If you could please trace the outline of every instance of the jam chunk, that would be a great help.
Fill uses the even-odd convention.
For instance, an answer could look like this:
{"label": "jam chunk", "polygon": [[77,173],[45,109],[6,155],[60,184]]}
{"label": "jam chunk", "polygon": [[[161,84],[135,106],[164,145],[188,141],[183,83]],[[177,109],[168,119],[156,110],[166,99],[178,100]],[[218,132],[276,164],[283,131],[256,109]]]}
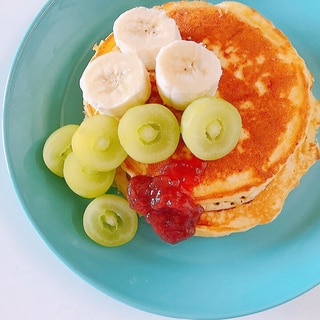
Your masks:
{"label": "jam chunk", "polygon": [[145,217],[146,221],[150,223],[153,229],[163,241],[173,244],[185,240],[194,235],[196,226],[199,219],[204,210],[201,206],[196,204],[188,193],[180,185],[180,181],[176,179],[172,179],[165,175],[153,176],[155,177],[145,176],[137,176],[130,179],[128,189],[127,197],[131,207],[141,215]]}

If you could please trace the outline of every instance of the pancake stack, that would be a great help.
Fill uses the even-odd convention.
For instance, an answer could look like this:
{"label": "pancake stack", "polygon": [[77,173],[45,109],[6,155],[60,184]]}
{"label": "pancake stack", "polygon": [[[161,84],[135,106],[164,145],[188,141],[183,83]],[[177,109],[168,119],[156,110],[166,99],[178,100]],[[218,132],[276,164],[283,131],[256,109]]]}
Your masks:
{"label": "pancake stack", "polygon": [[[290,191],[299,184],[300,179],[319,158],[319,147],[316,141],[317,128],[320,122],[320,104],[311,93],[313,79],[304,62],[286,36],[269,21],[253,9],[237,2],[225,2],[215,5],[201,1],[168,2],[158,8],[165,10],[167,15],[175,20],[180,31],[182,39],[198,42],[214,52],[220,60],[223,71],[216,95],[228,101],[237,108],[242,118],[242,133],[236,148],[225,157],[212,161],[203,161],[205,169],[197,178],[197,182],[190,191],[195,202],[203,207],[205,211],[197,224],[196,235],[214,237],[247,230],[257,225],[271,222],[279,214]],[[116,182],[119,189],[125,194],[129,178],[138,175],[158,175],[173,161],[198,161],[181,140],[176,152],[167,160],[154,164],[144,164],[127,157],[117,175]],[[117,50],[112,35],[95,47],[94,58],[112,50]],[[154,71],[149,71],[152,87],[152,93],[148,102],[162,103],[156,87]],[[98,113],[93,107],[84,101],[85,114],[89,116]],[[182,116],[178,111],[174,111],[178,119]],[[181,180],[187,172],[181,172]]]}

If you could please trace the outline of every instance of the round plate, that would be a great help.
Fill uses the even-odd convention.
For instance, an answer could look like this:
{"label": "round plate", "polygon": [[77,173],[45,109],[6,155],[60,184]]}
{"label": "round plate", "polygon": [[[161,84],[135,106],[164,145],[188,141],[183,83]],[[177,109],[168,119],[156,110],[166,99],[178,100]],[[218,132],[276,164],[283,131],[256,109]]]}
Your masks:
{"label": "round plate", "polygon": [[[47,170],[42,160],[42,147],[49,134],[59,126],[70,123],[79,123],[82,119],[82,98],[78,83],[81,74],[93,53],[92,46],[111,33],[113,22],[118,15],[130,7],[141,5],[152,6],[158,2],[142,0],[131,1],[121,0],[114,2],[102,0],[55,0],[48,3],[39,14],[25,36],[15,59],[7,86],[4,115],[4,136],[7,161],[14,186],[24,210],[41,236],[52,250],[72,269],[87,281],[105,293],[130,305],[150,312],[173,317],[212,319],[241,316],[275,306],[299,295],[320,282],[320,213],[319,163],[312,167],[296,189],[291,192],[280,215],[273,223],[255,228],[247,232],[220,238],[194,238],[176,245],[165,244],[155,236],[149,225],[141,221],[136,237],[129,244],[115,248],[105,248],[95,244],[86,237],[82,227],[82,214],[88,201],[74,195],[61,178],[56,177]],[[320,72],[318,64],[320,59],[320,44],[318,40],[320,1],[309,1],[307,7],[302,0],[296,1],[294,7],[291,0],[275,1],[243,1],[256,9],[269,18],[286,33],[306,62],[317,80],[314,89],[315,96],[320,97]]]}

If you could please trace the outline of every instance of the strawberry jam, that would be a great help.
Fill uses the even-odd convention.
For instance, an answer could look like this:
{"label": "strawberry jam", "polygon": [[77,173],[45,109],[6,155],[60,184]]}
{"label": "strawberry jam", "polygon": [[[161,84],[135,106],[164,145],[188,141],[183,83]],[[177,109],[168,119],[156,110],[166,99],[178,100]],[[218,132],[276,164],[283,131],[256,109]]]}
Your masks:
{"label": "strawberry jam", "polygon": [[204,210],[202,207],[194,202],[188,191],[192,185],[199,176],[200,170],[204,170],[204,166],[197,169],[193,166],[186,164],[182,165],[175,161],[171,166],[164,167],[161,174],[153,177],[140,175],[134,177],[130,179],[128,188],[127,197],[131,207],[141,215],[145,217],[147,222],[150,223],[153,229],[163,241],[173,244],[177,243],[194,235],[196,226],[199,219]]}
{"label": "strawberry jam", "polygon": [[173,180],[179,180],[181,188],[182,188],[188,193],[194,186],[199,184],[201,180],[201,176],[203,172],[206,168],[209,163],[201,160],[192,155],[189,160],[183,160],[185,161],[171,159],[164,165],[160,171],[160,174],[168,176]]}

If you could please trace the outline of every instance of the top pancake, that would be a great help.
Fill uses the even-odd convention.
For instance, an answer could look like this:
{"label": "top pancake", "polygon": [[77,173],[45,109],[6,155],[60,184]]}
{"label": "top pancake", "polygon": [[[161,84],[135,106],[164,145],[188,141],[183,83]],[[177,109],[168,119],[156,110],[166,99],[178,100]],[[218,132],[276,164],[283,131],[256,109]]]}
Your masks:
{"label": "top pancake", "polygon": [[[243,123],[242,135],[236,148],[224,158],[207,162],[207,168],[192,193],[196,201],[207,210],[217,210],[230,207],[249,201],[261,192],[286,162],[289,156],[306,135],[308,123],[310,122],[310,90],[313,79],[307,70],[303,60],[299,57],[289,41],[273,24],[251,8],[235,2],[225,2],[215,5],[199,1],[191,2],[183,1],[167,3],[161,6],[177,23],[183,39],[199,42],[216,53],[222,64],[223,73],[218,88],[218,95],[230,102],[237,108],[241,115]],[[129,158],[124,163],[124,170],[131,175],[157,175],[167,161],[152,165],[141,164]],[[172,158],[183,159],[193,157],[182,142]],[[155,89],[150,101],[161,102]]]}
{"label": "top pancake", "polygon": [[[299,182],[301,178],[319,157],[319,147],[315,140],[320,121],[320,103],[313,96],[311,90],[313,79],[305,64],[289,41],[271,22],[249,7],[236,2],[225,2],[215,5],[200,1],[182,1],[167,3],[159,7],[166,11],[168,16],[174,18],[179,28],[183,39],[199,42],[216,53],[221,62],[223,71],[217,94],[234,105],[241,114],[243,125],[240,141],[234,150],[226,156],[218,160],[203,162],[205,171],[195,176],[192,172],[178,171],[182,179],[194,176],[192,181],[194,186],[191,192],[196,202],[206,208],[197,225],[196,236],[221,236],[249,229],[256,225],[270,222],[278,215],[288,194]],[[167,160],[156,164],[144,164],[127,157],[116,177],[117,186],[125,195],[128,181],[127,176],[160,174],[166,166],[174,162],[194,163],[195,158],[181,141],[173,156]],[[112,34],[94,48],[96,52],[93,58],[116,49]],[[148,102],[162,102],[156,88],[154,72],[150,72],[152,87],[152,93]],[[85,114],[90,115],[98,113],[93,107],[84,102]],[[173,110],[179,120],[181,115],[179,111]],[[201,161],[197,159],[197,165],[201,168]]]}

